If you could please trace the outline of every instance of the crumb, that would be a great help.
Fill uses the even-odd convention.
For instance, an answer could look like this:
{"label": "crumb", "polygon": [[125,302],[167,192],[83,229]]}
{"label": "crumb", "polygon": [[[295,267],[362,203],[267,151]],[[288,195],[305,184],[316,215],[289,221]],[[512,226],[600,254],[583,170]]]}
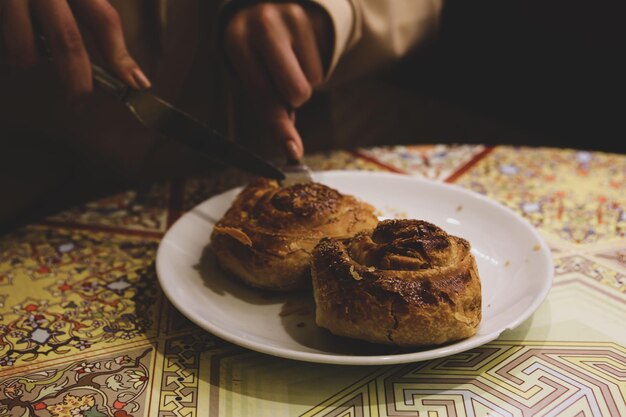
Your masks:
{"label": "crumb", "polygon": [[368,267],[368,271],[371,272],[373,272],[377,269],[373,266],[369,266],[371,267]]}
{"label": "crumb", "polygon": [[532,251],[539,251],[540,249],[540,245],[536,244],[537,245],[534,245],[532,249],[534,250]]}
{"label": "crumb", "polygon": [[305,323],[304,322],[300,322],[295,325],[299,328],[301,328],[305,327]]}
{"label": "crumb", "polygon": [[457,205],[456,212],[461,212],[463,210],[463,206],[462,205],[459,205],[458,207]]}
{"label": "crumb", "polygon": [[358,281],[363,279],[355,270],[353,265],[351,265],[349,271],[353,278]]}
{"label": "crumb", "polygon": [[505,267],[509,267],[510,266],[510,262],[508,259],[505,263]]}
{"label": "crumb", "polygon": [[487,307],[490,308],[491,306],[491,304],[488,304]]}
{"label": "crumb", "polygon": [[530,261],[526,258],[525,260],[524,258],[524,262],[527,263]]}

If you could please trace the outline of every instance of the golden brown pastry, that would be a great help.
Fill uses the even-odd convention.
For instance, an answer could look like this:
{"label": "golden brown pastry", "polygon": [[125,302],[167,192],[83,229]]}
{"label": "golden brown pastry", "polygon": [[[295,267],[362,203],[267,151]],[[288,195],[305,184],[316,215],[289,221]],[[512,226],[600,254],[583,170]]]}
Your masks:
{"label": "golden brown pastry", "polygon": [[474,334],[481,319],[481,288],[476,264],[466,240],[450,235],[435,225],[420,220],[387,220],[381,222],[372,230],[362,232],[350,239],[323,239],[313,251],[312,278],[316,308],[316,323],[335,334],[377,343],[407,346],[436,345],[468,337]]}
{"label": "golden brown pastry", "polygon": [[345,238],[375,226],[377,222],[373,207],[350,196],[342,195],[337,191],[319,183],[299,184],[283,188],[274,180],[259,179],[245,188],[237,197],[225,215],[216,225],[212,234],[212,246],[221,267],[251,286],[276,290],[291,290],[310,287],[310,263],[312,251],[322,237]]}

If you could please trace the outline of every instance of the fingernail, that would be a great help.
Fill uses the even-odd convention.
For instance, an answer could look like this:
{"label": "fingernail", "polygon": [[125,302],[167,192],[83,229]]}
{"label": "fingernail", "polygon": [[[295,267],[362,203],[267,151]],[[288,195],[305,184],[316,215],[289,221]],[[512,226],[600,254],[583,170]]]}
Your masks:
{"label": "fingernail", "polygon": [[132,73],[133,77],[137,83],[142,88],[147,89],[151,87],[151,83],[143,72],[138,68],[135,68]]}
{"label": "fingernail", "polygon": [[296,142],[292,140],[290,140],[286,143],[288,153],[291,159],[297,160],[301,160],[300,153],[300,148]]}

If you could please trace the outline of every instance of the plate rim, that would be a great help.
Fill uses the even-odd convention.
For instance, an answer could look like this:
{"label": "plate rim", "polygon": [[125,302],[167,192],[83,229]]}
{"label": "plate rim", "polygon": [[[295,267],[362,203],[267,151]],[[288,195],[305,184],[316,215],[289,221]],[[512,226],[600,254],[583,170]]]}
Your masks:
{"label": "plate rim", "polygon": [[554,278],[554,261],[549,247],[544,238],[530,222],[515,211],[493,199],[458,185],[411,175],[387,172],[356,170],[329,170],[325,171],[316,171],[312,174],[323,182],[324,176],[346,176],[357,175],[395,178],[454,190],[470,198],[477,199],[506,212],[517,220],[523,223],[537,241],[540,247],[539,252],[545,255],[547,277],[533,301],[518,318],[510,322],[503,328],[482,336],[473,336],[468,346],[459,351],[457,343],[423,351],[396,354],[378,355],[345,355],[305,352],[287,348],[276,347],[239,337],[197,316],[192,310],[188,310],[172,293],[167,281],[163,276],[164,251],[168,240],[185,217],[210,201],[241,187],[234,187],[209,197],[185,212],[172,224],[161,238],[156,253],[156,272],[160,287],[167,298],[185,317],[204,330],[230,343],[262,353],[282,358],[317,363],[343,365],[380,365],[405,363],[429,360],[463,352],[497,339],[504,331],[516,328],[529,318],[541,305],[549,294]]}

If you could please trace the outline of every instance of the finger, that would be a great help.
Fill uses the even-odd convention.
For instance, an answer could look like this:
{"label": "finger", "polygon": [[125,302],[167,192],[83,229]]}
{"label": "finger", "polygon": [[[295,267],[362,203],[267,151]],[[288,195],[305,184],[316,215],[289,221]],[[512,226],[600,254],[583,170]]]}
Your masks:
{"label": "finger", "polygon": [[267,70],[262,64],[260,56],[252,49],[248,41],[250,34],[244,20],[235,16],[231,21],[225,32],[225,44],[228,57],[237,75],[254,104],[259,117],[268,128],[272,136],[286,155],[299,160],[303,153],[302,139],[295,128],[294,122],[282,99],[277,97]]}
{"label": "finger", "polygon": [[312,89],[292,48],[290,35],[281,18],[274,16],[275,10],[266,5],[267,12],[260,12],[259,18],[252,27],[253,33],[251,40],[255,48],[261,55],[275,87],[286,103],[295,108],[299,107],[311,97]]}
{"label": "finger", "polygon": [[275,99],[266,102],[260,110],[263,112],[264,120],[268,123],[268,127],[277,144],[289,158],[296,160],[300,160],[304,152],[303,142],[295,126],[295,120],[291,111],[286,108],[280,100]]}
{"label": "finger", "polygon": [[0,23],[5,54],[7,63],[18,68],[23,69],[30,68],[36,65],[38,58],[38,51],[33,28],[30,16],[28,2],[24,0],[6,0],[4,6],[2,13],[2,20]]}
{"label": "finger", "polygon": [[92,82],[91,64],[83,42],[82,36],[66,0],[33,0],[31,4],[33,12],[41,25],[43,33],[48,40],[51,55],[58,74],[66,88],[69,98],[74,99],[91,92],[93,87]]}
{"label": "finger", "polygon": [[303,147],[301,137],[295,128],[294,121],[282,100],[278,98],[272,90],[271,84],[264,68],[252,51],[247,48],[243,47],[235,49],[231,54],[231,59],[237,73],[254,104],[257,112],[263,123],[267,125],[272,137],[285,154],[296,159],[300,159],[303,153]]}
{"label": "finger", "polygon": [[250,35],[245,22],[236,16],[230,23],[225,32],[225,44],[228,57],[238,77],[248,94],[254,93],[258,98],[262,97],[267,100],[274,95],[273,89],[269,75],[261,63],[261,59],[258,55],[250,46],[248,39]]}
{"label": "finger", "polygon": [[73,0],[73,8],[78,18],[84,22],[94,37],[98,48],[108,67],[113,70],[118,77],[135,89],[150,88],[151,83],[135,61],[129,54],[124,37],[121,19],[118,13],[107,0]]}
{"label": "finger", "polygon": [[322,59],[313,24],[299,4],[284,4],[284,17],[292,36],[292,48],[308,81],[311,86],[316,87],[322,83],[324,72]]}

